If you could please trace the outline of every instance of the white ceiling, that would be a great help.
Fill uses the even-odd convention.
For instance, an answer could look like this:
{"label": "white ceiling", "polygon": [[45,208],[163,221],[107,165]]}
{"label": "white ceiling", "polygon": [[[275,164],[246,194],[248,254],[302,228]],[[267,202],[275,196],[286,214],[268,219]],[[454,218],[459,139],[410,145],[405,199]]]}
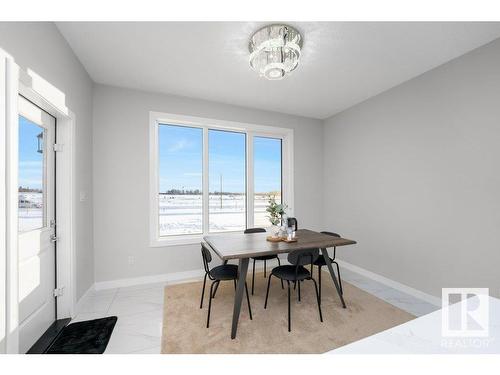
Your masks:
{"label": "white ceiling", "polygon": [[265,23],[253,22],[187,22],[137,23],[95,22],[88,23],[71,22],[56,24],[95,82],[117,86],[171,94],[323,119],[500,37],[500,23],[350,23],[336,22],[290,23],[301,31],[304,38],[303,53],[298,69],[289,77],[281,81],[268,81],[258,76],[248,65],[248,41],[251,34]]}

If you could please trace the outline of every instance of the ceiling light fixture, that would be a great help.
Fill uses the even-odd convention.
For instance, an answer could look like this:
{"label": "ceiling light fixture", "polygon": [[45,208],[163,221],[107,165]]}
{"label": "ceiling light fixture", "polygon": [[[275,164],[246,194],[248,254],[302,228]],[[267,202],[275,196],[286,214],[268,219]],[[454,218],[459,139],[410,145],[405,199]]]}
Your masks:
{"label": "ceiling light fixture", "polygon": [[288,74],[297,68],[300,56],[303,38],[297,30],[291,26],[280,24],[273,24],[260,29],[252,35],[249,44],[250,55],[249,60],[251,68],[264,77],[270,80],[278,80],[282,79]]}

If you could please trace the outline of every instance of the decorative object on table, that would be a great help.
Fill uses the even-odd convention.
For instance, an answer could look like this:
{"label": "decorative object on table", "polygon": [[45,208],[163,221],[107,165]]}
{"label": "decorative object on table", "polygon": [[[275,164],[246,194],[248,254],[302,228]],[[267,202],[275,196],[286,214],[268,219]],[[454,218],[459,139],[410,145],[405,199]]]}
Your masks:
{"label": "decorative object on table", "polygon": [[282,216],[285,215],[285,210],[288,208],[286,204],[277,203],[276,200],[275,195],[269,194],[268,197],[268,204],[266,207],[266,211],[269,215],[267,216],[272,226],[271,231],[273,237],[280,237],[279,233],[281,229],[279,226],[282,220]]}
{"label": "decorative object on table", "polygon": [[278,236],[267,236],[266,239],[267,241],[272,242],[281,242],[282,240],[282,238]]}
{"label": "decorative object on table", "polygon": [[267,236],[266,239],[267,241],[272,242],[282,242],[291,243],[296,242],[298,241],[298,237],[293,237],[289,239],[287,236],[281,236],[275,237],[271,236]]}
{"label": "decorative object on table", "polygon": [[298,230],[298,222],[296,218],[292,217],[287,217],[287,226],[289,227],[293,227],[295,232],[296,231]]}
{"label": "decorative object on table", "polygon": [[288,229],[288,217],[285,211],[281,217],[281,223],[279,236],[282,237],[287,237]]}
{"label": "decorative object on table", "polygon": [[271,235],[271,237],[276,239],[281,237],[279,235],[280,227],[276,225],[272,225],[270,229]]}

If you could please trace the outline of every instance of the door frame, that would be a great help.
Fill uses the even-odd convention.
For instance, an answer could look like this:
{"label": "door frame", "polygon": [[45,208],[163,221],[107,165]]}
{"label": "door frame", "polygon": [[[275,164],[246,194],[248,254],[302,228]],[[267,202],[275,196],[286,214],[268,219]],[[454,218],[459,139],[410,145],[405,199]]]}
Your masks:
{"label": "door frame", "polygon": [[56,118],[56,143],[63,146],[61,151],[56,151],[56,225],[58,240],[57,245],[57,263],[56,272],[57,288],[64,288],[64,294],[56,299],[57,309],[57,319],[74,317],[76,304],[75,231],[75,179],[74,175],[75,159],[74,141],[76,116],[65,106],[65,94],[32,71],[20,69],[10,56],[6,56],[5,71],[5,88],[0,94],[4,96],[6,145],[5,170],[5,204],[6,208],[5,227],[6,259],[5,263],[6,275],[5,291],[6,297],[5,326],[5,353],[19,353],[19,345],[18,253],[17,228],[18,209],[17,204],[18,168],[18,109],[17,105],[18,95],[23,96]]}

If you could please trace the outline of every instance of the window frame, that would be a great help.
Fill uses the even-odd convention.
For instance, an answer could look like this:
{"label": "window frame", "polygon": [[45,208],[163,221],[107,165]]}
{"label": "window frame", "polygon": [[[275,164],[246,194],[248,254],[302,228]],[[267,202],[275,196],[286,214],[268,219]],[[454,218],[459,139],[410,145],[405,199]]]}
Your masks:
{"label": "window frame", "polygon": [[[235,232],[209,233],[209,180],[208,176],[209,166],[208,129],[246,133],[246,221],[248,227],[252,227],[254,220],[254,189],[253,140],[254,136],[282,139],[282,200],[289,206],[288,215],[293,216],[294,199],[293,178],[293,137],[294,129],[255,124],[167,113],[150,111],[149,118],[149,195],[150,208],[149,233],[151,247],[161,247],[194,244],[198,243],[208,234],[217,236]],[[161,124],[201,128],[203,132],[202,189],[202,234],[191,234],[160,236],[159,229],[159,145],[158,131]]]}

